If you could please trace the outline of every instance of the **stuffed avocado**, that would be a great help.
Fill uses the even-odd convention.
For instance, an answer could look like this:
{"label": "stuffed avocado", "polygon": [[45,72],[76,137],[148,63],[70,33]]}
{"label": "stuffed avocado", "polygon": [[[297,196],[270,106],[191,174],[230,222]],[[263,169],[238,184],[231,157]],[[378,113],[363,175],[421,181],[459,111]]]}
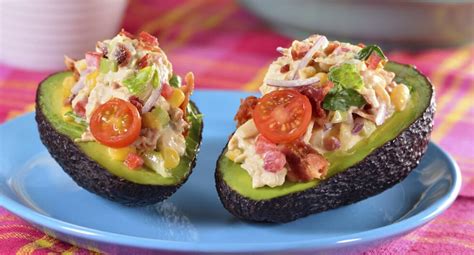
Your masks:
{"label": "stuffed avocado", "polygon": [[180,77],[173,73],[172,66],[165,54],[159,47],[157,39],[144,31],[136,37],[122,30],[114,39],[97,42],[96,51],[85,53],[85,59],[75,60],[66,57],[65,63],[69,71],[51,75],[43,81],[37,89],[36,102],[36,119],[41,140],[52,156],[77,184],[89,191],[116,202],[132,206],[152,204],[164,200],[172,194],[186,181],[192,170],[200,146],[203,122],[199,111],[189,98],[194,88],[194,78],[192,72],[186,75],[182,85]]}
{"label": "stuffed avocado", "polygon": [[356,45],[327,40],[325,36],[315,35],[301,41],[294,41],[290,47],[277,49],[282,55],[270,65],[260,90],[263,94],[262,98],[250,97],[243,100],[235,117],[237,128],[218,160],[215,174],[217,190],[221,201],[227,210],[241,219],[270,222],[287,222],[312,214],[356,202],[384,191],[404,179],[418,164],[427,147],[432,128],[435,109],[433,88],[428,79],[411,66],[390,62],[377,45]]}

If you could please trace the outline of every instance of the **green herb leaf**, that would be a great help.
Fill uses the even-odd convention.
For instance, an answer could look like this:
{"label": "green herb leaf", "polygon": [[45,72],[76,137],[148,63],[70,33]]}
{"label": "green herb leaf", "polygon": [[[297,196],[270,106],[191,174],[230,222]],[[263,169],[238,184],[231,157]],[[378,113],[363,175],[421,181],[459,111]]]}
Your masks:
{"label": "green herb leaf", "polygon": [[339,85],[347,89],[352,89],[359,90],[363,88],[364,84],[362,77],[354,64],[345,63],[339,66],[332,67],[329,72],[329,80],[333,82],[335,85]]}
{"label": "green herb leaf", "polygon": [[361,50],[356,57],[357,59],[362,60],[364,61],[368,59],[373,52],[374,52],[379,55],[382,59],[386,60],[387,59],[380,47],[376,45],[368,45]]}
{"label": "green herb leaf", "polygon": [[135,74],[131,75],[125,79],[124,78],[123,85],[133,94],[138,94],[144,90],[146,84],[151,81],[155,72],[155,68],[153,66],[149,66],[140,70]]}
{"label": "green herb leaf", "polygon": [[325,97],[323,101],[323,108],[327,110],[334,111],[347,111],[350,106],[362,107],[366,102],[364,98],[356,91],[353,89],[345,89],[337,85],[334,86]]}
{"label": "green herb leaf", "polygon": [[118,69],[118,67],[116,62],[112,60],[108,59],[102,58],[100,62],[99,69],[100,72],[105,74],[106,73],[111,72],[109,71],[116,72]]}
{"label": "green herb leaf", "polygon": [[173,74],[170,80],[169,79],[169,83],[172,87],[179,88],[181,85],[181,77],[178,75]]}
{"label": "green herb leaf", "polygon": [[152,80],[152,84],[153,88],[155,88],[159,87],[161,82],[160,81],[159,73],[158,69],[155,68],[155,69]]}
{"label": "green herb leaf", "polygon": [[71,117],[76,123],[81,125],[82,126],[87,127],[87,123],[84,119],[73,112],[71,111],[69,111],[65,113],[64,116]]}

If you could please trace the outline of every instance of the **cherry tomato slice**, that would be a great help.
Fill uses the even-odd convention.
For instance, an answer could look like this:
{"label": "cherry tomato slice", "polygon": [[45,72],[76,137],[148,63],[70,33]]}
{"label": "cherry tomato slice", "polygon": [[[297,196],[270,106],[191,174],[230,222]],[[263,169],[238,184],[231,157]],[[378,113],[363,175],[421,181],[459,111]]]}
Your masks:
{"label": "cherry tomato slice", "polygon": [[141,118],[138,109],[131,103],[118,98],[114,98],[96,108],[91,117],[90,122],[90,129],[92,134],[98,142],[110,147],[117,148],[128,146],[134,142],[139,136],[141,128]]}
{"label": "cherry tomato slice", "polygon": [[308,98],[295,90],[287,89],[270,92],[263,96],[259,101],[253,111],[253,116],[256,127],[263,136],[274,143],[289,143],[301,137],[306,131],[312,116],[312,111],[311,104]]}

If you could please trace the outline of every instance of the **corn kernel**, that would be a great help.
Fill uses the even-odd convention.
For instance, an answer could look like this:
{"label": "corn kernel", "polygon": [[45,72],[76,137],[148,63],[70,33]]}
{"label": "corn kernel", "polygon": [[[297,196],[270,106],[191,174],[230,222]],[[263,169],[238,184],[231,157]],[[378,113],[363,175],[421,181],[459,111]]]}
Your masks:
{"label": "corn kernel", "polygon": [[170,169],[172,169],[179,165],[180,160],[180,156],[177,151],[170,147],[165,147],[162,152],[164,163],[165,168]]}
{"label": "corn kernel", "polygon": [[62,84],[63,92],[63,96],[64,98],[68,98],[71,94],[71,90],[74,84],[75,84],[75,79],[71,76],[69,76],[64,79]]}
{"label": "corn kernel", "polygon": [[225,155],[228,158],[233,161],[235,161],[237,157],[241,155],[242,153],[243,152],[239,149],[234,149],[232,150],[228,150]]}
{"label": "corn kernel", "polygon": [[328,77],[327,73],[321,72],[320,72],[315,75],[315,76],[319,78],[320,82],[318,83],[318,87],[319,86],[327,82],[328,78]]}
{"label": "corn kernel", "polygon": [[168,100],[169,104],[173,107],[177,108],[178,107],[184,102],[185,96],[184,92],[181,89],[175,88],[172,94]]}
{"label": "corn kernel", "polygon": [[152,113],[150,112],[148,112],[142,115],[142,125],[147,128],[161,129],[161,123],[160,123],[158,118]]}
{"label": "corn kernel", "polygon": [[312,77],[317,73],[316,69],[312,66],[307,66],[299,71],[299,76],[304,79]]}
{"label": "corn kernel", "polygon": [[403,111],[405,108],[409,100],[410,94],[408,87],[402,84],[400,84],[393,88],[392,92],[390,96],[392,102],[394,106],[397,111]]}
{"label": "corn kernel", "polygon": [[136,153],[136,151],[135,147],[127,146],[129,147],[118,148],[114,148],[108,147],[108,153],[111,159],[119,161],[124,161],[129,153]]}
{"label": "corn kernel", "polygon": [[72,111],[72,107],[69,105],[65,106],[63,106],[61,110],[61,115],[64,121],[68,122],[72,122],[73,120],[74,119],[70,116],[66,115],[66,113]]}
{"label": "corn kernel", "polygon": [[99,73],[96,69],[96,71],[92,72],[86,76],[86,78],[85,82],[89,91],[90,92],[96,85],[97,79],[97,75],[98,77]]}

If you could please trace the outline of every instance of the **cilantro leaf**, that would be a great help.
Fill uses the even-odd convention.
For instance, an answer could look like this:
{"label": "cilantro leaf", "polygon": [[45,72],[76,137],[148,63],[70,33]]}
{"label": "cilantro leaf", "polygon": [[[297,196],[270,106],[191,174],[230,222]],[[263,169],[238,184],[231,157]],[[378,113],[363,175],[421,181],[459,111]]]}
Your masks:
{"label": "cilantro leaf", "polygon": [[358,91],[363,88],[364,84],[362,77],[354,64],[344,63],[339,66],[332,67],[329,72],[329,80],[333,82],[335,85],[339,85],[347,89],[354,89]]}
{"label": "cilantro leaf", "polygon": [[364,61],[368,59],[373,52],[374,52],[379,55],[382,59],[386,60],[387,59],[380,47],[376,45],[368,45],[361,50],[356,57],[357,59],[362,60]]}
{"label": "cilantro leaf", "polygon": [[356,91],[353,89],[345,89],[340,86],[336,85],[329,92],[325,97],[322,105],[324,109],[332,111],[347,111],[350,106],[362,107],[366,102],[364,98]]}
{"label": "cilantro leaf", "polygon": [[173,74],[169,81],[169,83],[172,87],[179,88],[181,85],[181,77],[179,75]]}

